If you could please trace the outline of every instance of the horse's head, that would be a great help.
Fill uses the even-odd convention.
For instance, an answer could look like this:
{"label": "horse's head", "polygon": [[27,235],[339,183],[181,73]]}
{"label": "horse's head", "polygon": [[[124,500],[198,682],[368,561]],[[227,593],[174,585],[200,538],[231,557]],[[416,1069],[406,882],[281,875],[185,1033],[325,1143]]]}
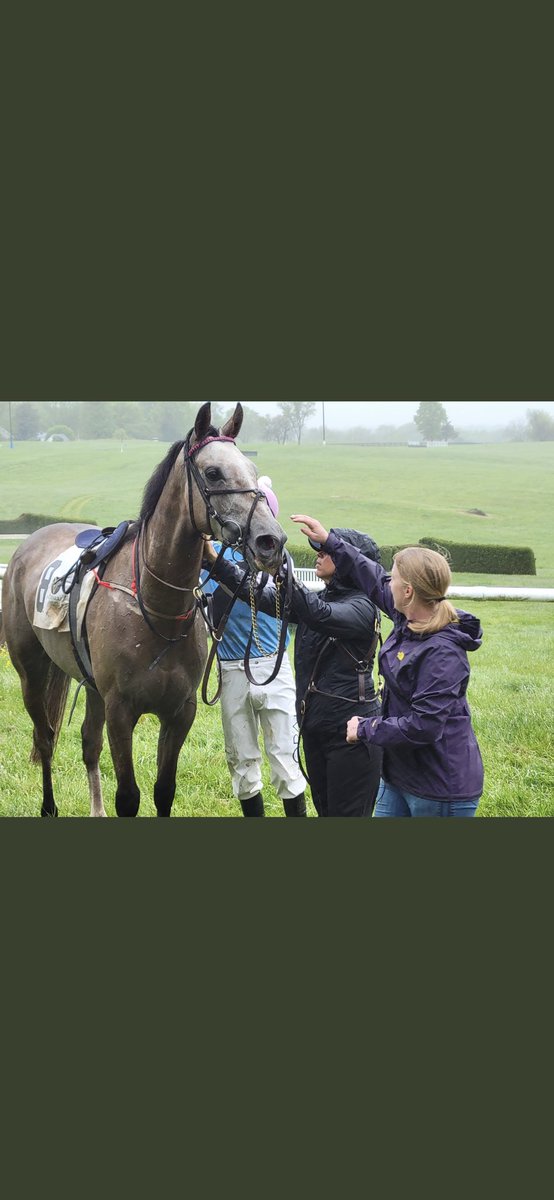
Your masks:
{"label": "horse's head", "polygon": [[206,402],[199,410],[185,449],[192,498],[191,511],[193,521],[199,532],[213,535],[216,539],[239,547],[249,565],[262,570],[274,570],[280,566],[286,535],[271,513],[266,495],[258,486],[255,467],[238,449],[235,442],[243,422],[242,405],[237,404],[233,415],[219,431],[211,426],[211,404]]}

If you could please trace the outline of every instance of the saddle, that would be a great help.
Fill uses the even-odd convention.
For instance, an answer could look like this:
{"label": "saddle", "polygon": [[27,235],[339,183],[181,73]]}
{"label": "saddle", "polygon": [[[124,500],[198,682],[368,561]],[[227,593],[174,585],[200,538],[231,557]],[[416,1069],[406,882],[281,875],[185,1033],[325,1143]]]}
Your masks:
{"label": "saddle", "polygon": [[95,570],[98,577],[102,578],[108,562],[124,540],[132,521],[127,520],[122,522],[116,527],[108,527],[102,530],[92,528],[81,531],[75,539],[75,544],[82,552],[74,566],[64,580],[63,587],[65,594],[69,595],[69,628],[74,656],[87,684],[97,690],[93,674],[86,625],[86,613],[91,600],[98,587],[98,581],[91,590],[81,622],[79,631],[77,613],[81,589],[84,578],[90,571]]}

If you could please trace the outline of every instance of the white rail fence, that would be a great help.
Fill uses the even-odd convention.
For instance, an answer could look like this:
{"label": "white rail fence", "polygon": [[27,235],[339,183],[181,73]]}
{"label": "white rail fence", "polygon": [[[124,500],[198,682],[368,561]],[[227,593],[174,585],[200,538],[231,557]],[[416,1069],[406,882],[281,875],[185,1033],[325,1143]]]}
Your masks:
{"label": "white rail fence", "polygon": [[[448,591],[448,596],[454,598],[526,600],[554,601],[554,589],[538,588],[517,588],[509,587],[499,588],[480,586],[469,586],[453,585]],[[296,578],[311,590],[320,590],[324,586],[313,569],[295,567],[294,571]]]}
{"label": "white rail fence", "polygon": [[[509,587],[499,588],[480,586],[465,586],[453,585],[448,591],[448,596],[454,598],[489,600],[507,600],[554,601],[554,589],[540,588],[519,588]],[[314,569],[295,567],[295,577],[310,590],[316,591],[321,590],[324,585],[318,578]],[[2,580],[8,564],[0,564],[0,602],[1,600]]]}

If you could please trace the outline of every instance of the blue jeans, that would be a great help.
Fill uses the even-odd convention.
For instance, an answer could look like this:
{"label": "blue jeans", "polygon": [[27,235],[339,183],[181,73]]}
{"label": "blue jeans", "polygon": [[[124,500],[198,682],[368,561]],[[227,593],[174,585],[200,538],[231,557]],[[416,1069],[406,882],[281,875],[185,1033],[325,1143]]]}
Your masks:
{"label": "blue jeans", "polygon": [[422,797],[402,791],[382,780],[380,785],[373,817],[378,818],[438,817],[470,818],[474,816],[479,802],[480,796],[473,799],[461,801],[441,801]]}

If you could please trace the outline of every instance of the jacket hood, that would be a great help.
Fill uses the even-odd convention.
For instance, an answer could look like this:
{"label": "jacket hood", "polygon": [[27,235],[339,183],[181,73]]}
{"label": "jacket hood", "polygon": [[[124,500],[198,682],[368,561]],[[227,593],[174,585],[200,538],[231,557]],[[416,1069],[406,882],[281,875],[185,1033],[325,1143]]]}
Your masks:
{"label": "jacket hood", "polygon": [[[375,562],[380,563],[381,559],[379,548],[375,541],[367,534],[354,529],[332,528],[330,532],[336,535],[346,542],[351,544],[368,558]],[[320,549],[320,543],[308,538],[311,547],[317,551]]]}
{"label": "jacket hood", "polygon": [[476,650],[482,645],[483,632],[479,619],[473,615],[465,612],[457,609],[459,620],[457,625],[452,624],[447,626],[441,631],[441,635],[444,635],[467,652]]}

